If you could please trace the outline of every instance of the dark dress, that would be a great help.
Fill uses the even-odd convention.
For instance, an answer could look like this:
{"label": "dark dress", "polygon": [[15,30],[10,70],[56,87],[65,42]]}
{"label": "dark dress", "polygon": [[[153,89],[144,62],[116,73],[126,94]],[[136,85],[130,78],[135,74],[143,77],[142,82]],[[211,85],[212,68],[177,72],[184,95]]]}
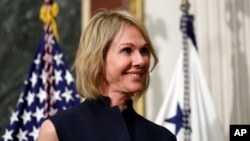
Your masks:
{"label": "dark dress", "polygon": [[176,141],[176,138],[170,131],[163,127],[157,125],[141,116],[134,111],[132,104],[132,100],[128,101],[126,109],[122,112],[120,111],[118,106],[109,107],[109,98],[105,97],[99,100],[86,100],[79,105],[73,108],[61,112],[56,115],[49,118],[51,120],[55,127],[58,137],[60,141]]}

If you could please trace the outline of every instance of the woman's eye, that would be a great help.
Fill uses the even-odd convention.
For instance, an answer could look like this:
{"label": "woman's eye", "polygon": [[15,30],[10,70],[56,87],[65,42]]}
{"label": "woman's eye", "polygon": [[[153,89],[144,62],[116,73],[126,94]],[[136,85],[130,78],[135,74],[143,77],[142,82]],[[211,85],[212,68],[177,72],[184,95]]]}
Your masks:
{"label": "woman's eye", "polygon": [[145,47],[141,49],[141,54],[143,54],[148,55],[149,53],[149,49],[146,47]]}
{"label": "woman's eye", "polygon": [[121,51],[126,54],[130,54],[132,52],[131,48],[125,48]]}

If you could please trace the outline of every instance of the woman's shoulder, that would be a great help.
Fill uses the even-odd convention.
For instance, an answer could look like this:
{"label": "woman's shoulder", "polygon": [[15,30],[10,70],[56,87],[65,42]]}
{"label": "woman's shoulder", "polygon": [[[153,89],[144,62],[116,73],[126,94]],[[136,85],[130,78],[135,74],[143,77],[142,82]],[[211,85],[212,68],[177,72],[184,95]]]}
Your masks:
{"label": "woman's shoulder", "polygon": [[50,120],[49,121],[48,119],[44,121],[41,126],[38,137],[37,141],[45,141],[43,140],[50,141],[58,141],[58,139],[55,128],[53,124]]}
{"label": "woman's shoulder", "polygon": [[86,113],[85,114],[86,109],[88,109],[87,105],[86,107],[86,102],[84,101],[78,105],[75,106],[65,110],[61,111],[50,117],[48,118],[51,120],[56,120],[54,119],[59,120],[64,120],[64,118],[69,119],[67,118],[71,119],[75,117],[77,117],[81,115],[85,115]]}
{"label": "woman's shoulder", "polygon": [[100,111],[100,110],[98,106],[96,106],[96,105],[93,101],[89,100],[84,100],[83,102],[78,105],[77,105],[73,107],[60,112],[48,118],[53,122],[51,123],[60,123],[65,121],[69,122],[70,121],[74,122],[80,120],[88,118],[88,119],[96,115],[94,114]]}

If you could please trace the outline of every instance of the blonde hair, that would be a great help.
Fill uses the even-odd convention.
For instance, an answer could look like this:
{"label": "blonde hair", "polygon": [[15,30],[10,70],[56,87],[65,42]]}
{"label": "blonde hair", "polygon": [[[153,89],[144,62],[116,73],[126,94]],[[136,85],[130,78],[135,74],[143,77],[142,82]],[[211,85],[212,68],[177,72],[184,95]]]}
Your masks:
{"label": "blonde hair", "polygon": [[[79,94],[84,97],[88,99],[95,99],[100,97],[101,95],[100,83],[100,79],[102,79],[101,73],[104,69],[104,60],[110,45],[114,38],[121,29],[126,25],[132,25],[136,27],[142,34],[149,46],[150,56],[152,56],[154,60],[151,70],[153,70],[158,62],[158,58],[150,40],[148,33],[146,29],[142,23],[131,14],[127,11],[121,10],[112,10],[110,11],[106,10],[102,10],[95,14],[84,31],[81,36],[79,45],[78,49],[76,53],[76,58],[73,67],[76,73],[76,86]],[[134,97],[138,98],[147,90],[149,83],[150,76],[148,74],[147,78],[144,83],[144,87],[141,91],[134,94]]]}

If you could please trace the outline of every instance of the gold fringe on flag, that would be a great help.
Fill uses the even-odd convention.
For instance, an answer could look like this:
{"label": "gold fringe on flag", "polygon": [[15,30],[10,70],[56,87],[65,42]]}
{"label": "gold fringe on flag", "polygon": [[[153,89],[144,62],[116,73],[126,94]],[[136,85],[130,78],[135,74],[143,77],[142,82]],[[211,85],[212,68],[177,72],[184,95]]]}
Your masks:
{"label": "gold fringe on flag", "polygon": [[44,26],[46,27],[50,25],[51,25],[52,29],[52,31],[54,35],[58,42],[59,40],[59,35],[57,30],[57,26],[55,18],[58,14],[59,12],[59,8],[57,3],[53,2],[52,5],[49,5],[46,3],[43,4],[40,9],[40,13],[39,18],[44,22]]}

